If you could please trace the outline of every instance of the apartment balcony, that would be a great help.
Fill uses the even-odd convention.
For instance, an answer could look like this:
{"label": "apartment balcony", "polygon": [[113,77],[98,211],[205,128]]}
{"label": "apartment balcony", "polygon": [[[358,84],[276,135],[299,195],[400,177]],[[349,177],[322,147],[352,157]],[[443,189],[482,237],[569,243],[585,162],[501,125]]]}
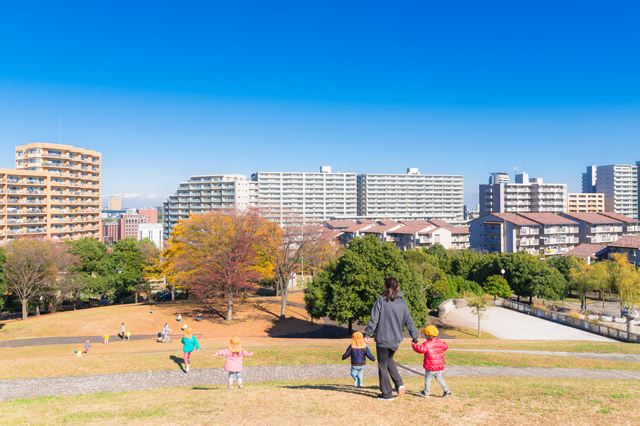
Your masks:
{"label": "apartment balcony", "polygon": [[586,240],[590,243],[605,243],[612,242],[616,241],[619,237],[620,236],[614,235],[588,235]]}
{"label": "apartment balcony", "polygon": [[545,245],[554,244],[575,244],[579,243],[579,238],[577,237],[559,237],[557,238],[541,238],[541,242]]}
{"label": "apartment balcony", "polygon": [[576,227],[547,227],[549,228],[544,228],[544,234],[551,234],[570,233],[578,233],[580,228]]}
{"label": "apartment balcony", "polygon": [[600,226],[596,227],[591,227],[591,228],[590,232],[595,234],[596,233],[602,233],[606,232],[609,233],[614,232],[618,233],[623,232],[623,227],[621,226]]}
{"label": "apartment balcony", "polygon": [[539,229],[537,228],[531,228],[525,229],[519,228],[517,234],[520,235],[538,235],[539,233]]}
{"label": "apartment balcony", "polygon": [[516,246],[525,247],[538,246],[540,242],[536,239],[517,239],[516,242]]}

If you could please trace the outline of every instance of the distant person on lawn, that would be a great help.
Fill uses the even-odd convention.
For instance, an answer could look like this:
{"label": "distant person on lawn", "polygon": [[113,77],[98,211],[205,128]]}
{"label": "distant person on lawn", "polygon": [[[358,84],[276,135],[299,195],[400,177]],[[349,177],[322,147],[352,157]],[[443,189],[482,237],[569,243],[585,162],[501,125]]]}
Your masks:
{"label": "distant person on lawn", "polygon": [[420,396],[430,398],[430,390],[431,382],[434,377],[444,390],[443,398],[451,396],[451,392],[442,378],[442,374],[445,367],[444,353],[448,348],[447,343],[442,341],[437,338],[439,331],[435,326],[429,325],[423,331],[427,339],[423,344],[413,343],[412,347],[414,351],[424,354],[425,382],[424,390],[419,392]]}
{"label": "distant person on lawn", "polygon": [[363,371],[366,364],[366,358],[368,358],[372,361],[375,361],[375,357],[371,353],[364,340],[364,335],[360,332],[355,332],[352,336],[352,341],[342,357],[342,360],[351,357],[351,376],[354,380],[354,386],[359,387],[363,387]]}
{"label": "distant person on lawn", "polygon": [[394,278],[387,278],[384,283],[385,289],[383,295],[377,299],[371,313],[371,318],[364,332],[365,343],[369,344],[369,338],[375,333],[376,350],[378,359],[378,369],[381,394],[378,399],[389,401],[393,400],[392,388],[389,379],[389,375],[396,388],[399,397],[405,394],[406,390],[393,357],[403,340],[403,326],[407,328],[414,343],[418,342],[419,335],[412,318],[407,304],[403,298],[403,294],[400,290],[398,281]]}
{"label": "distant person on lawn", "polygon": [[196,337],[193,335],[193,331],[190,327],[185,330],[185,334],[181,341],[183,345],[183,355],[185,367],[185,373],[189,373],[189,367],[191,355],[194,349],[200,350],[200,347]]}
{"label": "distant person on lawn", "polygon": [[91,348],[90,341],[91,340],[86,340],[84,347],[85,351],[85,355],[86,353],[88,356],[89,350],[90,346]]}
{"label": "distant person on lawn", "polygon": [[225,368],[228,374],[228,389],[233,389],[233,381],[234,375],[237,380],[239,389],[243,388],[241,371],[242,373],[243,366],[243,357],[248,357],[253,355],[253,352],[249,353],[243,348],[239,337],[235,337],[231,339],[230,344],[226,349],[216,352],[214,356],[222,356],[226,357]]}
{"label": "distant person on lawn", "polygon": [[121,339],[124,340],[126,331],[124,323],[124,321],[121,325]]}
{"label": "distant person on lawn", "polygon": [[173,331],[169,328],[169,324],[167,323],[166,323],[161,333],[162,337],[162,343],[164,343],[168,340],[170,343],[171,341],[171,339],[169,337],[169,332]]}

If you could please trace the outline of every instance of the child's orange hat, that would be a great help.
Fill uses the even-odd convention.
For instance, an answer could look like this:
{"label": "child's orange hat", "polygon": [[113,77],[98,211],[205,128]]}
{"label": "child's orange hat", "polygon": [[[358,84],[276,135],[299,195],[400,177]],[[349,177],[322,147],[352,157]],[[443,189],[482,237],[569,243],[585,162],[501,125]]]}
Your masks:
{"label": "child's orange hat", "polygon": [[351,344],[352,348],[357,349],[364,349],[366,346],[363,334],[360,332],[354,332],[352,336],[352,342]]}
{"label": "child's orange hat", "polygon": [[423,333],[427,336],[438,336],[439,332],[439,331],[436,327],[432,325],[428,325],[423,331]]}
{"label": "child's orange hat", "polygon": [[235,337],[231,339],[230,344],[228,347],[229,351],[233,352],[234,353],[239,353],[241,352],[243,348],[242,347],[241,342],[239,337]]}

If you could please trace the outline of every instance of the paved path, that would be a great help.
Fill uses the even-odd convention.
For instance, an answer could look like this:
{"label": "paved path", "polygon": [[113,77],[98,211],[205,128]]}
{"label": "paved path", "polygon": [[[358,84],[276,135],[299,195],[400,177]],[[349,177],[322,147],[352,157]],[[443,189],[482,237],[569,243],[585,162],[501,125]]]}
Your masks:
{"label": "paved path", "polygon": [[[529,340],[583,340],[616,342],[614,340],[581,330],[542,319],[515,311],[494,306],[487,310],[485,314],[481,319],[481,326],[482,330],[500,339]],[[477,316],[472,313],[469,307],[451,311],[443,321],[446,325],[464,327],[477,329]]]}
{"label": "paved path", "polygon": [[568,357],[572,357],[615,361],[640,362],[640,355],[636,354],[604,353],[589,353],[571,352],[549,351],[510,350],[482,349],[449,349],[449,351],[476,352],[501,353],[513,353],[535,355],[546,355]]}
{"label": "paved path", "polygon": [[[58,337],[37,338],[0,341],[0,348],[13,348],[33,346],[42,346],[55,345],[74,344],[85,343],[86,339],[94,343],[103,343],[102,335],[99,336],[80,336]],[[131,335],[129,340],[142,340],[157,339],[157,335]],[[126,339],[123,340],[116,335],[110,335],[109,344],[122,341],[126,341]],[[176,337],[180,335],[179,331],[178,333],[175,333]]]}
{"label": "paved path", "polygon": [[[188,373],[177,370],[138,372],[83,376],[25,379],[0,381],[0,400],[52,396],[75,395],[89,393],[116,392],[175,387],[223,385],[227,382],[227,375],[223,369],[195,369]],[[640,380],[640,371],[599,370],[555,368],[515,367],[505,367],[447,366],[444,375],[448,377],[533,377],[618,380]],[[344,379],[349,377],[349,366],[345,364],[328,365],[263,366],[244,368],[243,379],[248,383],[271,381],[286,381],[328,379]],[[401,375],[406,376],[423,376],[424,371],[421,365],[401,366]],[[365,367],[364,376],[376,382],[377,366],[370,364]]]}

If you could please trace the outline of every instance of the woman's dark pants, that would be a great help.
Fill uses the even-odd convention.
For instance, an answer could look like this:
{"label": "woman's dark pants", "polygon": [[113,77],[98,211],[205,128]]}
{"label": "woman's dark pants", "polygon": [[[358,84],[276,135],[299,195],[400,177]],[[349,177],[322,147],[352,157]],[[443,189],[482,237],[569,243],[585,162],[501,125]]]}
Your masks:
{"label": "woman's dark pants", "polygon": [[379,379],[380,387],[383,398],[393,398],[392,392],[393,390],[390,383],[389,378],[390,375],[396,389],[403,385],[402,378],[398,372],[397,365],[393,357],[397,349],[384,348],[376,345]]}

